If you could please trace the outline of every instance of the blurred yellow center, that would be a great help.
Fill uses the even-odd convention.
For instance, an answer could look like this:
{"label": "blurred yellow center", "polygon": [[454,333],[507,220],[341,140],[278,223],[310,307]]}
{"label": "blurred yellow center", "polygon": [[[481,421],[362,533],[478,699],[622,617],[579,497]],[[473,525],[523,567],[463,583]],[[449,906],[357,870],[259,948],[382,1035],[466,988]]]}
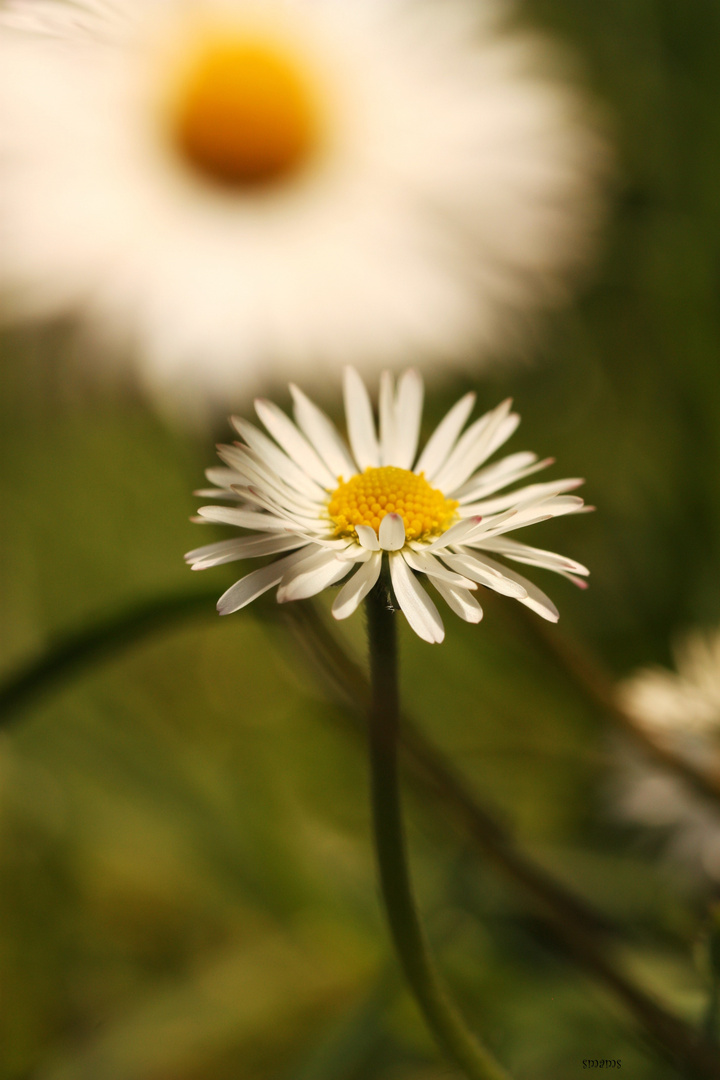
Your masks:
{"label": "blurred yellow center", "polygon": [[243,40],[207,43],[186,73],[176,104],[175,137],[182,154],[198,171],[227,186],[242,187],[264,185],[286,177],[303,165],[314,147],[317,132],[314,104],[308,85],[292,59],[267,44]]}
{"label": "blurred yellow center", "polygon": [[440,534],[446,530],[456,516],[458,501],[446,499],[440,491],[431,487],[423,475],[393,466],[369,468],[346,482],[341,482],[331,496],[328,511],[339,536],[352,534],[357,525],[367,525],[377,531],[383,518],[389,513],[397,513],[403,518],[407,539],[417,539]]}

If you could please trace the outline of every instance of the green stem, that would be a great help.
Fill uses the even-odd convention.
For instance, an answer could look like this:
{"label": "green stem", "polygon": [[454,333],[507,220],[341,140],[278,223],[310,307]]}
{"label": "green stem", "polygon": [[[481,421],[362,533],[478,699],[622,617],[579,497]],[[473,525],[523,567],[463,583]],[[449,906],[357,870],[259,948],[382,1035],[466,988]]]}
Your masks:
{"label": "green stem", "polygon": [[[532,897],[555,944],[610,992],[628,1010],[642,1030],[678,1068],[692,1067],[698,1079],[715,1080],[720,1076],[720,1058],[716,1049],[689,1024],[673,1014],[627,975],[612,946],[610,935],[622,940],[619,928],[518,850],[511,835],[486,808],[439,749],[423,735],[405,712],[401,716],[400,741],[406,752],[409,767],[423,799],[438,798],[443,810],[450,811],[480,852]],[[338,641],[336,625],[330,630],[311,604],[285,605],[281,614],[295,630],[295,639],[316,662],[344,709],[337,714],[347,721],[354,715],[362,722],[362,734],[366,731],[366,719],[371,699],[370,688],[358,665],[350,659]]]}
{"label": "green stem", "polygon": [[389,606],[385,584],[381,581],[370,594],[366,603],[367,610],[372,692],[369,721],[374,836],[383,897],[393,940],[406,977],[429,1026],[440,1044],[470,1080],[510,1080],[508,1073],[470,1033],[445,992],[432,963],[411,888],[402,820],[398,778],[399,697],[396,631],[393,612]]}
{"label": "green stem", "polygon": [[0,685],[0,727],[5,726],[14,720],[39,697],[70,679],[95,661],[114,656],[159,629],[174,624],[191,615],[202,613],[214,613],[214,593],[198,592],[155,598],[137,604],[122,613],[112,615],[79,631],[71,632],[54,643],[41,655],[27,663]]}

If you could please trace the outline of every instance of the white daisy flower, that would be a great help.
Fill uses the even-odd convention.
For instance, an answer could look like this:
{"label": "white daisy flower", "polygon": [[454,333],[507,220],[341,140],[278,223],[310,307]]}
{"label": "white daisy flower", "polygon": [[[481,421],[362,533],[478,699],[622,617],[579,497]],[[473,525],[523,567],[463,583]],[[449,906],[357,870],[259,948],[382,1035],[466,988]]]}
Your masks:
{"label": "white daisy flower", "polygon": [[529,580],[497,561],[497,557],[555,571],[580,584],[589,571],[574,560],[509,539],[507,533],[542,520],[586,509],[581,498],[567,494],[582,483],[578,478],[532,484],[501,494],[502,490],[553,463],[530,452],[517,452],[488,465],[487,460],[514,432],[520,420],[507,400],[463,430],[476,398],[469,392],[448,412],[418,456],[424,384],[415,370],[404,372],[396,385],[388,371],[381,376],[378,431],[366,386],[353,368],[345,369],[344,395],[349,448],[327,416],[293,385],[295,424],[272,402],[260,398],[254,406],[267,435],[245,419],[232,418],[241,441],[218,449],[225,467],[207,470],[215,489],[198,493],[236,501],[239,506],[215,505],[200,508],[198,520],[234,525],[249,531],[246,535],[192,550],[185,558],[195,570],[256,556],[283,556],[238,580],[217,602],[221,615],[237,611],[276,585],[279,603],[310,597],[348,577],[331,607],[337,620],[352,614],[377,581],[386,562],[396,603],[418,636],[431,643],[444,640],[443,622],[434,602],[418,581],[423,574],[454,613],[469,622],[479,622],[483,612],[474,594],[479,584],[515,599],[552,622],[559,616],[551,600]]}
{"label": "white daisy flower", "polygon": [[658,666],[641,669],[621,684],[619,694],[622,705],[641,725],[670,744],[686,746],[692,738],[715,741],[720,754],[720,629],[713,632],[692,632],[680,641],[674,650],[675,672]]}
{"label": "white daisy flower", "polygon": [[[719,629],[711,632],[694,631],[686,635],[674,649],[675,671],[656,666],[639,669],[620,685],[618,696],[623,708],[660,744],[701,770],[711,773],[720,769],[720,633]],[[720,881],[720,812],[706,800],[700,797],[676,776],[658,768],[628,748],[622,748],[617,754],[617,771],[610,793],[617,814],[644,826],[664,829],[668,833],[666,852],[670,861],[697,875]]]}
{"label": "white daisy flower", "polygon": [[559,300],[595,226],[594,180],[603,156],[575,95],[548,74],[548,50],[533,38],[498,30],[496,0],[481,5],[462,0],[7,0],[0,9],[0,287],[6,316],[24,318],[79,311],[100,343],[141,347],[143,377],[166,390],[198,389],[224,397],[301,368],[313,377],[339,357],[377,370],[407,353],[429,359],[477,358],[480,350],[504,347],[530,312]]}
{"label": "white daisy flower", "polygon": [[661,838],[663,856],[675,878],[678,868],[693,881],[720,882],[720,813],[707,799],[703,799],[678,777],[655,767],[628,746],[616,750],[614,774],[606,790],[612,816],[637,825]]}

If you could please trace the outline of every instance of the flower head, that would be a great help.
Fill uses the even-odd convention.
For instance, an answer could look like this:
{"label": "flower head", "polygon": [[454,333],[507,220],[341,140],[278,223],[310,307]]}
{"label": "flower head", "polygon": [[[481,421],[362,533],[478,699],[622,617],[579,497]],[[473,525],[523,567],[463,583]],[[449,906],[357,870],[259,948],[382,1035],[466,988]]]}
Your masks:
{"label": "flower head", "polygon": [[[619,699],[623,707],[655,741],[696,768],[712,773],[720,769],[720,628],[710,632],[695,631],[682,638],[674,650],[675,670],[656,667],[641,668],[619,686]],[[680,778],[654,766],[645,758],[623,746],[617,756],[617,769],[610,791],[617,814],[640,825],[668,830],[666,852],[671,863],[681,864],[695,875],[720,882],[720,816],[715,807],[699,796]]]}
{"label": "flower head", "polygon": [[530,452],[517,452],[488,465],[487,460],[514,432],[520,420],[507,400],[466,427],[476,396],[469,392],[452,407],[418,455],[424,384],[415,370],[406,371],[396,383],[387,371],[381,376],[378,429],[365,385],[354,369],[346,368],[344,390],[349,447],[326,415],[293,385],[295,423],[269,400],[254,403],[265,433],[245,419],[232,418],[241,441],[218,450],[225,467],[207,470],[215,489],[199,492],[238,504],[203,506],[198,518],[247,529],[246,535],[195,549],[185,557],[195,570],[256,556],[282,556],[237,581],[217,602],[221,615],[236,611],[276,585],[279,603],[309,597],[347,578],[332,606],[333,615],[340,620],[351,615],[378,580],[384,563],[388,563],[394,598],[415,632],[427,642],[442,642],[445,630],[437,607],[419,581],[426,577],[453,612],[468,622],[479,622],[483,611],[475,596],[479,584],[517,600],[552,622],[559,618],[554,604],[533,583],[498,561],[497,557],[555,571],[580,584],[588,571],[574,560],[509,539],[507,534],[526,525],[585,509],[582,498],[567,494],[582,483],[578,478],[532,484],[501,494],[506,488],[553,463]]}
{"label": "flower head", "polygon": [[622,703],[639,724],[670,744],[681,745],[696,737],[716,743],[716,753],[720,754],[720,629],[712,633],[694,632],[682,639],[674,650],[676,670],[672,671],[659,667],[642,668],[622,683],[619,692]]}
{"label": "flower head", "polygon": [[376,370],[406,355],[448,359],[502,346],[529,313],[562,297],[562,281],[582,257],[594,225],[594,181],[602,155],[573,94],[547,75],[547,50],[540,41],[498,29],[494,3],[480,9],[468,0],[311,0],[114,0],[7,0],[0,11],[0,104],[3,169],[0,181],[0,282],[7,314],[22,317],[80,310],[100,340],[140,345],[144,377],[166,389],[200,388],[223,398],[302,367],[309,377],[341,357]]}

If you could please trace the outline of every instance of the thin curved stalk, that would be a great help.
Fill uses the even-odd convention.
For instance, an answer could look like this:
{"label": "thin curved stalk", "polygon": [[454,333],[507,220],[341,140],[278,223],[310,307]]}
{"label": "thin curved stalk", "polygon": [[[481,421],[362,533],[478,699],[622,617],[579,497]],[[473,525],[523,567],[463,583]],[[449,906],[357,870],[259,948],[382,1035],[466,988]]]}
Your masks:
{"label": "thin curved stalk", "polygon": [[[671,1060],[693,1066],[698,1076],[712,1080],[720,1075],[720,1054],[689,1025],[672,1014],[626,975],[614,958],[608,938],[620,936],[617,926],[516,848],[513,837],[479,799],[443,754],[403,716],[401,736],[412,776],[421,791],[436,798],[476,846],[507,877],[537,903],[549,930],[568,956],[610,990],[635,1019],[641,1028]],[[214,619],[216,591],[152,599],[64,638],[0,685],[0,728],[18,719],[37,699],[77,677],[97,660],[110,659],[159,630],[169,628],[202,613]],[[268,607],[265,613],[283,617],[346,707],[337,713],[339,719],[354,723],[356,733],[364,732],[370,691],[366,678],[310,602]]]}
{"label": "thin curved stalk", "polygon": [[152,633],[202,612],[214,613],[216,590],[212,593],[198,592],[156,598],[140,603],[119,614],[114,614],[82,630],[65,635],[37,657],[31,660],[0,684],[0,727],[4,727],[20,717],[25,710],[44,694],[70,680],[94,662],[117,654]]}
{"label": "thin curved stalk", "polygon": [[[493,864],[536,903],[553,938],[567,956],[600,983],[620,1002],[665,1058],[703,1080],[716,1080],[720,1075],[720,1051],[695,1029],[672,1013],[628,975],[610,946],[622,936],[621,931],[590,905],[518,850],[509,832],[497,821],[441,752],[403,713],[400,737],[412,775],[424,795],[434,795]],[[350,658],[312,604],[294,604],[281,609],[283,616],[296,631],[296,640],[306,649],[345,706],[357,719],[356,731],[363,732],[371,690],[359,666]]]}
{"label": "thin curved stalk", "polygon": [[393,612],[388,606],[386,589],[382,580],[368,596],[367,605],[372,697],[369,713],[369,733],[372,786],[373,830],[383,898],[394,944],[409,985],[428,1024],[439,1044],[470,1080],[510,1080],[509,1075],[467,1028],[441,983],[431,959],[411,887],[400,803],[398,767],[399,701],[396,632]]}

